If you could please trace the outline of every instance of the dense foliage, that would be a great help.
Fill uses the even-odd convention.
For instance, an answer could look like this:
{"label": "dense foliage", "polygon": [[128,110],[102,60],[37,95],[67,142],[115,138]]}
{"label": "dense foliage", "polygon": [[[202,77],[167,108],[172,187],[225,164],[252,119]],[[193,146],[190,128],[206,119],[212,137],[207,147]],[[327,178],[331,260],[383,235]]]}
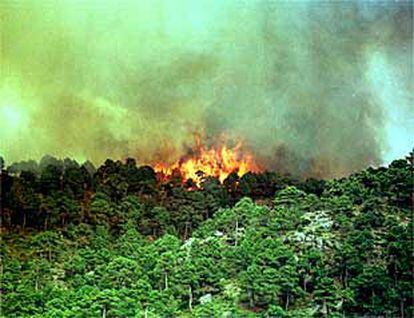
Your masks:
{"label": "dense foliage", "polygon": [[222,184],[215,178],[205,177],[201,187],[196,189],[191,181],[183,184],[179,175],[161,182],[152,168],[147,166],[137,167],[133,158],[123,162],[108,160],[96,170],[89,162],[82,165],[68,159],[61,161],[47,156],[39,162],[26,162],[10,165],[7,169],[1,159],[1,214],[2,218],[1,317],[305,317],[414,317],[413,293],[413,162],[411,158],[396,160],[386,168],[370,168],[342,179],[325,181],[313,180],[300,181],[273,173],[247,174],[241,178],[232,173]]}

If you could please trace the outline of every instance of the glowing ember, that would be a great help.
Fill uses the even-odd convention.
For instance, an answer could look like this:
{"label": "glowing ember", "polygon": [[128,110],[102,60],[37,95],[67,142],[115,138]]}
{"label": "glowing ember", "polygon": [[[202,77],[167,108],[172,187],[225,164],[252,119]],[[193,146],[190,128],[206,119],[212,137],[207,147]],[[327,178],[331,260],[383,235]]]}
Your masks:
{"label": "glowing ember", "polygon": [[240,176],[241,176],[250,171],[255,172],[260,170],[258,166],[255,162],[251,154],[241,150],[242,144],[240,141],[235,147],[230,148],[225,145],[208,148],[203,145],[196,139],[196,145],[192,156],[184,157],[177,161],[171,164],[161,163],[154,164],[155,171],[166,177],[171,176],[175,171],[179,171],[184,181],[191,179],[199,186],[203,174],[209,176],[213,176],[218,178],[222,183],[230,173],[235,172]]}

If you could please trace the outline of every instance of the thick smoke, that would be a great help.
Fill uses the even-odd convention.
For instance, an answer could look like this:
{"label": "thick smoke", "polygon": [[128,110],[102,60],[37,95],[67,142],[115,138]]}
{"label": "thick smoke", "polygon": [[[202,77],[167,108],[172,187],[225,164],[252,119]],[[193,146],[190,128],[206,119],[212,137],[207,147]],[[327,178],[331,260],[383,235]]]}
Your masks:
{"label": "thick smoke", "polygon": [[[413,135],[412,84],[411,72],[413,8],[411,3],[337,2],[223,1],[61,1],[3,1],[0,7],[1,56],[0,99],[0,151],[8,162],[32,158],[37,160],[46,153],[62,157],[69,156],[81,160],[89,159],[98,164],[108,157],[120,159],[133,155],[142,163],[160,159],[172,161],[184,154],[194,141],[194,132],[203,135],[208,143],[215,143],[224,134],[231,140],[242,139],[265,167],[307,176],[331,176],[342,175],[388,158],[394,142],[410,147],[409,132]],[[396,136],[396,127],[403,141],[390,140]]]}

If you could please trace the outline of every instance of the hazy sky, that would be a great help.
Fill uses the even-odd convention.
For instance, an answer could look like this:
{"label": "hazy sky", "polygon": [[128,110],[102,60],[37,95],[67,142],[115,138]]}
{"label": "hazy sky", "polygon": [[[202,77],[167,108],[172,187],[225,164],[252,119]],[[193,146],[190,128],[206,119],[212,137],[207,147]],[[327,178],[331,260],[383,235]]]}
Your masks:
{"label": "hazy sky", "polygon": [[184,154],[192,144],[194,132],[204,134],[207,143],[214,143],[225,134],[231,140],[243,140],[267,169],[279,169],[305,175],[326,176],[341,175],[374,164],[386,163],[407,154],[414,145],[414,122],[412,57],[413,51],[413,2],[373,1],[253,1],[243,0],[221,1],[161,1],[79,1],[75,0],[11,1],[0,2],[0,32],[1,37],[0,68],[0,153],[7,162],[41,158],[45,153],[61,157],[68,156],[81,160],[89,159],[98,164],[108,157],[116,159],[134,156],[142,163],[159,158],[172,161]]}

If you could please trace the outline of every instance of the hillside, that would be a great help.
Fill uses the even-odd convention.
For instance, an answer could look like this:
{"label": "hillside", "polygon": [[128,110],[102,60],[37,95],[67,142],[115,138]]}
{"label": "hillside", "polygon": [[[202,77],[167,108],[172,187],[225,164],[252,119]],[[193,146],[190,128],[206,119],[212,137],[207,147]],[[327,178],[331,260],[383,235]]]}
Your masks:
{"label": "hillside", "polygon": [[62,161],[47,157],[38,164],[34,162],[16,164],[2,168],[1,181],[2,250],[1,317],[249,317],[414,317],[413,289],[413,167],[411,159],[396,160],[387,167],[371,168],[338,180],[310,180],[300,181],[273,173],[249,173],[240,178],[232,173],[222,184],[215,178],[205,177],[199,189],[189,182],[183,184],[179,175],[161,182],[151,167],[138,167],[132,158],[123,163],[109,160],[96,170],[89,164],[80,165],[69,159]]}

